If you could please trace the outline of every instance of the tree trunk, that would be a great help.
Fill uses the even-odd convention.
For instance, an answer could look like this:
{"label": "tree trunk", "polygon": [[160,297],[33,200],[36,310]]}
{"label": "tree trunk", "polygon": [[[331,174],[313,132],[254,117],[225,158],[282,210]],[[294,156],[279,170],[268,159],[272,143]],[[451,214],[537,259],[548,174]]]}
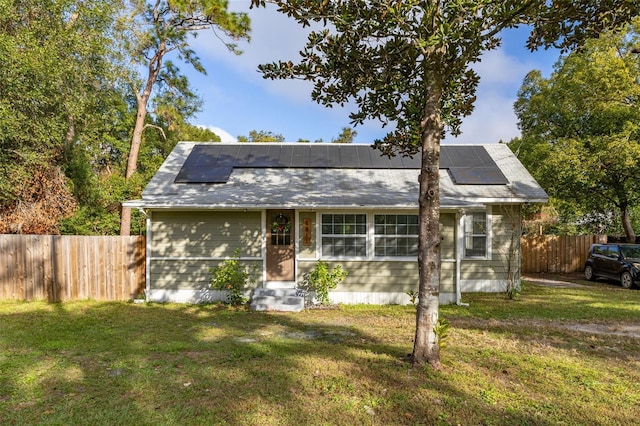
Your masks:
{"label": "tree trunk", "polygon": [[[130,146],[130,148],[125,176],[125,180],[129,180],[137,168],[137,161],[142,140],[142,135],[144,128],[147,111],[147,99],[140,97],[137,102],[137,112],[135,124]],[[131,219],[131,209],[127,207],[121,206],[121,213],[120,236],[126,236],[130,235]]]}
{"label": "tree trunk", "polygon": [[621,206],[621,210],[622,226],[624,230],[626,237],[628,243],[635,243],[636,237],[635,233],[632,226],[630,218],[627,204],[626,203]]}
{"label": "tree trunk", "polygon": [[425,119],[421,126],[422,131],[421,140],[422,147],[421,170],[419,178],[419,252],[418,256],[419,274],[419,297],[416,315],[416,329],[412,359],[414,366],[425,362],[437,369],[441,366],[440,362],[438,338],[434,330],[438,322],[439,304],[440,270],[441,250],[439,224],[440,209],[439,186],[439,170],[440,140],[442,129],[440,114],[440,101],[442,93],[441,87],[436,85],[427,89],[428,98],[425,107]]}
{"label": "tree trunk", "polygon": [[[165,41],[160,41],[158,49],[150,60],[148,67],[148,74],[144,89],[141,94],[136,91],[137,108],[137,112],[134,130],[132,136],[125,177],[127,182],[137,168],[137,162],[147,115],[147,106],[154,86],[156,82],[163,63],[163,57],[167,53]],[[131,213],[131,209],[126,207],[122,206],[121,211],[120,235],[125,236],[130,235]]]}

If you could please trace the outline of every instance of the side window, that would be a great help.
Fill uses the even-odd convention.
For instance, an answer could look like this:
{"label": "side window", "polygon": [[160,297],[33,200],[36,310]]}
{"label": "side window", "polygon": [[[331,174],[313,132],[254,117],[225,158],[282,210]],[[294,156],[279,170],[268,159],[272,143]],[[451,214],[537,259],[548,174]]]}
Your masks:
{"label": "side window", "polygon": [[470,212],[465,214],[464,219],[464,257],[487,257],[487,240],[488,234],[487,229],[487,216],[485,211],[479,212]]}
{"label": "side window", "polygon": [[603,256],[607,255],[606,248],[606,246],[602,246],[598,245],[599,246],[595,246],[593,252],[596,255],[603,255]]}
{"label": "side window", "polygon": [[608,249],[608,257],[612,258],[613,259],[617,259],[619,256],[619,247],[617,246],[609,246]]}

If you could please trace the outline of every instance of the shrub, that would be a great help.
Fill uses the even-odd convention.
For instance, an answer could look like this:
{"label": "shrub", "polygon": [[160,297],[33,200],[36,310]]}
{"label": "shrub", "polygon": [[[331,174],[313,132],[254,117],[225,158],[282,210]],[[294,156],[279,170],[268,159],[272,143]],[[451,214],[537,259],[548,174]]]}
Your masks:
{"label": "shrub", "polygon": [[443,318],[439,318],[438,321],[433,330],[436,335],[438,339],[438,345],[440,349],[444,348],[446,345],[446,341],[448,337],[448,333],[449,331],[450,325],[449,321]]}
{"label": "shrub", "polygon": [[208,271],[213,274],[210,279],[210,283],[213,289],[227,291],[227,303],[234,306],[239,306],[246,303],[247,299],[244,295],[244,291],[247,286],[253,282],[251,276],[246,267],[241,264],[239,260],[240,249],[236,249],[232,258],[224,261],[214,268],[212,268]]}
{"label": "shrub", "polygon": [[330,270],[328,264],[323,261],[318,261],[316,268],[309,272],[303,274],[303,280],[300,286],[303,290],[315,292],[316,297],[320,304],[325,305],[329,305],[330,303],[328,291],[334,289],[344,280],[348,273],[339,265]]}

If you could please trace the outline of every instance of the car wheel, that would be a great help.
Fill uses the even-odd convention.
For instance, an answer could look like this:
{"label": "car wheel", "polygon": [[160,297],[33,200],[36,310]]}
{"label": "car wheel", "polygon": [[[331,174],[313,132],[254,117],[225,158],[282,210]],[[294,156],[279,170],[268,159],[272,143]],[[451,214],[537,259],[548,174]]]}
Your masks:
{"label": "car wheel", "polygon": [[595,280],[595,275],[594,275],[592,267],[588,265],[587,267],[586,265],[584,272],[586,280],[593,281]]}
{"label": "car wheel", "polygon": [[621,286],[624,288],[630,288],[633,284],[633,280],[630,272],[626,271],[623,271],[620,277]]}

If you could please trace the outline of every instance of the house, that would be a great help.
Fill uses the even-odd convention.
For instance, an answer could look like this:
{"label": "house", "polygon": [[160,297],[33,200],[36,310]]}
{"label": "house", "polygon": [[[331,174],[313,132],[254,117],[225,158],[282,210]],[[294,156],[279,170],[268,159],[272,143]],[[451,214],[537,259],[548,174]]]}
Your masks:
{"label": "house", "polygon": [[[418,191],[419,157],[385,157],[370,146],[353,144],[247,143],[226,144],[181,142],[177,145],[143,192],[142,199],[126,202],[125,206],[142,209],[147,216],[147,298],[152,301],[199,302],[224,299],[224,295],[209,288],[210,268],[231,257],[236,249],[240,249],[240,261],[252,268],[257,288],[292,288],[322,259],[332,265],[339,264],[349,273],[347,279],[330,294],[332,301],[343,303],[404,304],[409,302],[408,292],[418,288],[417,248],[418,244]],[[484,145],[441,145],[440,186],[442,251],[440,303],[460,303],[463,292],[496,292],[504,290],[509,276],[519,282],[520,209],[525,203],[546,202],[548,197],[505,144]]]}

